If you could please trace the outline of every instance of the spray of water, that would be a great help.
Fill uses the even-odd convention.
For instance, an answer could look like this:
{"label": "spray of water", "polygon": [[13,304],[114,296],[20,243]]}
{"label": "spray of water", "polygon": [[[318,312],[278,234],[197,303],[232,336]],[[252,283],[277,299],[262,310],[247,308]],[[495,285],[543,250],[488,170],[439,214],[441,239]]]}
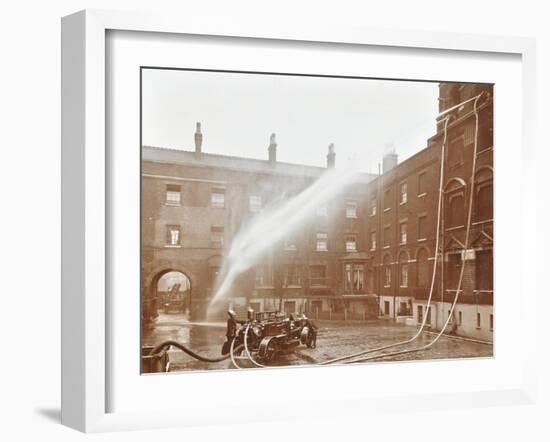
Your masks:
{"label": "spray of water", "polygon": [[273,246],[299,229],[309,217],[315,215],[317,209],[344,191],[347,187],[358,179],[360,173],[354,168],[341,169],[332,169],[328,170],[310,186],[292,198],[284,200],[263,209],[246,227],[242,228],[234,238],[229,252],[220,272],[222,278],[215,294],[211,301],[211,305],[221,301],[229,295],[232,287],[239,275],[255,266],[261,259]]}

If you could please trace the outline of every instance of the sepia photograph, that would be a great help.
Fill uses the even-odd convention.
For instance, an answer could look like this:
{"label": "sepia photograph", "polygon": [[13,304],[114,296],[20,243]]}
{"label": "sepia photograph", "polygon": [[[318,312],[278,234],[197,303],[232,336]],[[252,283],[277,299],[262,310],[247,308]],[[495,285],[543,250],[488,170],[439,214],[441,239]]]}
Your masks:
{"label": "sepia photograph", "polygon": [[332,76],[327,75],[141,67],[141,374],[433,360],[493,357],[495,326],[493,280],[493,84]]}

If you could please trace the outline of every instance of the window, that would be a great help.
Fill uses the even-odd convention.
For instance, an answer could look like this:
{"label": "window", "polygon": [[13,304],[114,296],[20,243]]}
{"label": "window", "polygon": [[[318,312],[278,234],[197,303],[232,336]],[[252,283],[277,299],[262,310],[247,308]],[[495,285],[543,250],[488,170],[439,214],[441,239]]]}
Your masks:
{"label": "window", "polygon": [[293,239],[286,239],[285,242],[285,250],[290,251],[295,251],[297,250],[297,246],[295,240]]}
{"label": "window", "polygon": [[356,237],[354,236],[346,236],[345,244],[347,253],[348,252],[356,252],[357,250]]}
{"label": "window", "polygon": [[476,278],[475,284],[476,290],[493,290],[493,255],[492,250],[482,250],[480,251],[476,251],[476,258],[475,262],[476,274]]}
{"label": "window", "polygon": [[348,293],[361,293],[364,289],[364,264],[345,264],[344,268],[345,278],[345,291]]}
{"label": "window", "polygon": [[385,190],[384,195],[384,211],[386,211],[390,210],[391,206],[391,188],[390,190],[389,188]]}
{"label": "window", "polygon": [[476,327],[479,328],[481,328],[481,314],[479,313],[477,313]]}
{"label": "window", "polygon": [[459,138],[450,143],[447,151],[448,153],[448,157],[449,166],[455,166],[459,165],[463,163],[463,138]]}
{"label": "window", "polygon": [[262,265],[256,268],[256,272],[255,283],[257,287],[273,287],[273,276],[272,267],[268,265]]}
{"label": "window", "polygon": [[322,205],[317,208],[317,216],[322,217],[327,217],[328,215],[328,209],[326,205]]}
{"label": "window", "polygon": [[167,230],[166,244],[170,246],[179,246],[180,244],[180,226],[178,225],[168,225],[167,228],[166,232]]}
{"label": "window", "polygon": [[400,243],[401,245],[405,245],[407,242],[407,223],[401,223],[400,226]]}
{"label": "window", "polygon": [[224,241],[224,227],[222,226],[212,226],[211,229],[211,239],[213,247],[223,247]]}
{"label": "window", "polygon": [[431,324],[431,306],[430,306],[426,308],[426,324],[432,325]]}
{"label": "window", "polygon": [[391,285],[391,264],[390,257],[391,256],[387,255],[384,258],[383,262],[384,270],[384,287],[390,287]]}
{"label": "window", "polygon": [[311,265],[310,268],[310,286],[322,286],[326,285],[327,280],[326,275],[326,266],[322,265]]}
{"label": "window", "polygon": [[418,176],[418,196],[423,196],[427,194],[427,173],[425,172],[421,172]]}
{"label": "window", "polygon": [[490,322],[489,320],[490,324],[490,330],[492,331],[494,327],[493,318],[493,314],[490,314],[489,318]]}
{"label": "window", "polygon": [[390,247],[391,240],[390,237],[390,227],[388,226],[387,225],[384,229],[384,238],[383,236],[384,243],[384,247]]}
{"label": "window", "polygon": [[377,243],[377,239],[376,232],[371,232],[370,237],[370,250],[372,251],[376,250]]}
{"label": "window", "polygon": [[301,286],[301,266],[295,264],[286,265],[285,272],[285,279],[284,277],[285,286]]}
{"label": "window", "polygon": [[325,233],[317,233],[316,238],[316,251],[328,251],[328,235]]}
{"label": "window", "polygon": [[346,218],[357,218],[357,202],[353,201],[347,201],[346,204]]}
{"label": "window", "polygon": [[166,197],[165,202],[167,205],[171,205],[178,206],[181,204],[181,186],[179,185],[168,184],[166,187]]}
{"label": "window", "polygon": [[225,206],[225,191],[222,189],[214,189],[211,194],[211,206],[214,208],[224,208]]}
{"label": "window", "polygon": [[407,183],[405,182],[400,184],[400,204],[405,204],[407,201]]}
{"label": "window", "polygon": [[423,215],[422,215],[418,217],[418,240],[423,240],[427,239],[427,216]]}
{"label": "window", "polygon": [[462,311],[459,311],[458,325],[462,325]]}
{"label": "window", "polygon": [[427,250],[423,248],[418,252],[417,259],[417,286],[420,288],[427,288],[429,280],[429,267],[428,254]]}
{"label": "window", "polygon": [[400,287],[407,287],[408,285],[408,260],[409,258],[407,253],[406,252],[402,252],[399,256],[399,283]]}
{"label": "window", "polygon": [[345,289],[346,293],[351,291],[352,283],[352,265],[350,264],[345,264],[344,268],[345,278]]}
{"label": "window", "polygon": [[487,182],[477,185],[476,190],[476,221],[482,221],[491,220],[493,217],[493,186],[492,182]]}
{"label": "window", "polygon": [[465,223],[464,217],[465,219],[464,201],[462,193],[456,193],[448,197],[450,198],[448,199],[447,216],[447,224],[450,228],[454,227],[463,226]]}
{"label": "window", "polygon": [[485,125],[480,125],[479,129],[478,148],[478,153],[489,148],[493,147],[493,129],[492,124],[483,124]]}
{"label": "window", "polygon": [[401,287],[407,287],[408,285],[408,264],[406,264],[402,263],[401,265],[400,263],[400,275],[401,279],[400,284]]}
{"label": "window", "polygon": [[353,267],[353,290],[357,293],[363,291],[364,287],[364,265],[362,264],[354,264]]}
{"label": "window", "polygon": [[371,216],[375,216],[377,211],[377,201],[375,197],[372,197],[370,203],[370,214]]}
{"label": "window", "polygon": [[250,195],[249,198],[249,210],[252,212],[257,212],[261,210],[262,206],[262,199],[260,196],[254,195]]}

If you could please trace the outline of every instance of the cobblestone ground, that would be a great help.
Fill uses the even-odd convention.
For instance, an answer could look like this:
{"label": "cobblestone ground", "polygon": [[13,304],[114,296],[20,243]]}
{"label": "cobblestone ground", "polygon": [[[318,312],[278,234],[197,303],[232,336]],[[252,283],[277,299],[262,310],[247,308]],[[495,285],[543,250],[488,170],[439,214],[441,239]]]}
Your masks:
{"label": "cobblestone ground", "polygon": [[[416,333],[417,328],[396,323],[391,320],[375,320],[362,322],[317,321],[318,331],[317,348],[311,350],[302,345],[292,353],[278,356],[270,365],[280,366],[314,364],[377,347],[409,339]],[[197,353],[211,357],[218,357],[225,338],[225,323],[207,322],[190,322],[181,314],[161,314],[153,326],[143,332],[143,345],[156,345],[166,340],[175,340],[187,346]],[[379,361],[415,360],[455,358],[489,357],[493,356],[493,346],[450,338],[442,336],[430,349],[384,359]],[[198,361],[178,350],[170,350],[169,355],[171,363],[170,371],[234,369],[229,359],[219,363],[206,363]],[[435,335],[424,333],[412,343],[386,351],[387,352],[419,347],[428,343],[434,339]],[[252,367],[251,362],[239,361],[243,367]]]}

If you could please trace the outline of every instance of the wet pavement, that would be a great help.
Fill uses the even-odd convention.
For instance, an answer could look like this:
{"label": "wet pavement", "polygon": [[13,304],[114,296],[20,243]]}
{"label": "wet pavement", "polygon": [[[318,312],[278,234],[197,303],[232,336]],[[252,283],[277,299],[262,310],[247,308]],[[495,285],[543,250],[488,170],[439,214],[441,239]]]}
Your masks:
{"label": "wet pavement", "polygon": [[[417,333],[417,328],[397,323],[392,320],[360,321],[362,322],[316,321],[318,328],[317,346],[314,350],[301,345],[294,352],[279,356],[269,365],[280,366],[314,364],[409,339]],[[160,314],[155,324],[143,332],[143,345],[157,345],[166,340],[174,340],[183,344],[195,352],[208,357],[217,357],[221,355],[221,348],[225,338],[225,322],[191,322],[182,314]],[[442,336],[433,346],[425,350],[382,359],[379,361],[415,360],[455,358],[489,357],[493,356],[493,346],[485,344],[460,340]],[[169,352],[170,364],[170,371],[209,370],[234,369],[233,364],[229,359],[218,363],[207,363],[198,361],[178,350],[172,348]],[[412,343],[386,350],[388,352],[417,348],[427,344],[435,338],[434,334],[424,333]],[[244,368],[253,367],[252,363],[245,361],[238,361]],[[365,356],[377,355],[382,352],[377,352]]]}

